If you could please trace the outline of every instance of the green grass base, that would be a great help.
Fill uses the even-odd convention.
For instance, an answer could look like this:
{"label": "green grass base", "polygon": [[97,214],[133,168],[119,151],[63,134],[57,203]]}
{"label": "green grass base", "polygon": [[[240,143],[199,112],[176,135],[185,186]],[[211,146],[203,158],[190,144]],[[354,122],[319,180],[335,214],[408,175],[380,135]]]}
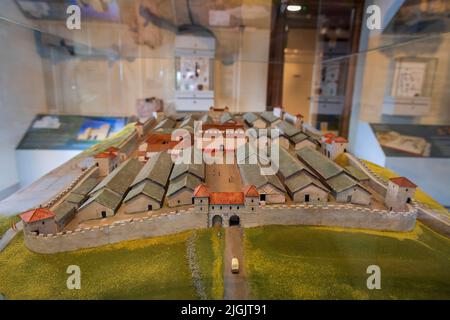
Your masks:
{"label": "green grass base", "polygon": [[16,216],[1,216],[0,214],[0,237],[9,229],[11,228],[12,224],[18,222],[19,220],[20,219]]}
{"label": "green grass base", "polygon": [[[223,262],[224,258],[224,240],[225,234],[222,229],[212,228],[199,231],[198,240],[196,246],[196,250],[198,258],[202,281],[205,288],[208,299],[218,300],[223,299],[224,293],[223,270],[224,266]],[[218,235],[220,232],[220,238]]]}
{"label": "green grass base", "polygon": [[[418,223],[415,230],[409,233],[376,232],[344,229],[296,226],[271,226],[245,229],[245,254],[246,268],[253,298],[258,299],[450,299],[450,241]],[[368,265],[378,265],[381,269],[381,290],[367,290],[366,281],[369,276],[366,272]]]}
{"label": "green grass base", "polygon": [[[4,294],[8,299],[197,299],[187,262],[185,242],[190,233],[188,232],[170,236],[132,241],[91,249],[48,255],[43,255],[30,252],[24,246],[22,233],[0,254],[0,293]],[[81,290],[70,290],[65,286],[68,276],[66,272],[68,265],[78,265],[81,269]]]}

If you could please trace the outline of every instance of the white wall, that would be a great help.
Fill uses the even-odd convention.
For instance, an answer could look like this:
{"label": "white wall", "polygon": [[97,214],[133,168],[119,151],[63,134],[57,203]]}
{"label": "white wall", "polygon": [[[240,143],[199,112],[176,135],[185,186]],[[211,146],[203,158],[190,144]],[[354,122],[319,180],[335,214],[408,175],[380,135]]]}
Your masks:
{"label": "white wall", "polygon": [[[174,34],[165,30],[160,31],[161,42],[152,49],[144,45],[137,45],[127,25],[102,22],[83,22],[81,31],[69,31],[62,22],[51,21],[37,22],[26,19],[11,0],[0,1],[0,109],[2,113],[0,120],[0,154],[0,168],[9,168],[0,172],[0,200],[4,195],[1,190],[14,190],[19,180],[14,150],[37,113],[73,114],[118,116],[135,114],[135,99],[155,96],[170,102],[174,97],[174,61],[173,56]],[[215,63],[216,105],[220,107],[227,105],[234,111],[265,111],[269,44],[270,40],[269,19],[260,28],[230,29],[224,28],[218,33],[222,48],[229,49],[235,53],[234,63],[227,65],[223,64],[220,55]],[[73,58],[65,53],[52,50],[51,59],[41,59],[36,50],[35,33],[37,29],[75,41],[77,52],[95,55],[97,48],[101,54],[92,58]],[[120,59],[105,59],[105,52],[111,55],[120,53]]]}
{"label": "white wall", "polygon": [[[173,56],[174,51],[173,47],[174,37],[169,32],[164,32],[163,46],[152,51],[142,46],[126,49],[134,55],[143,55],[138,57],[111,62],[104,59],[67,59],[57,63],[46,62],[46,68],[49,90],[49,107],[53,112],[70,114],[109,115],[132,115],[135,111],[135,99],[154,96],[161,98],[166,102],[173,102],[175,87],[175,64]],[[226,46],[228,38],[233,38],[233,44],[236,48],[232,64],[223,64],[222,56],[218,56],[215,62],[214,78],[215,86],[215,104],[219,107],[229,106],[232,111],[264,111],[266,106],[266,94],[270,30],[249,29],[242,32],[228,29],[217,33],[221,46]],[[90,39],[92,45],[99,44],[105,35],[99,32],[100,41],[95,40],[96,34],[91,32]]]}
{"label": "white wall", "polygon": [[310,102],[312,83],[316,44],[316,39],[317,33],[316,29],[292,29],[288,31],[287,47],[289,51],[285,56],[285,60],[283,78],[283,106],[287,112],[294,114],[301,113],[304,117],[305,122],[310,122]]}
{"label": "white wall", "polygon": [[[7,196],[6,192],[14,191],[18,186],[19,181],[14,150],[28,127],[35,114],[46,111],[46,101],[42,63],[36,51],[33,31],[27,28],[0,19],[0,108],[1,112],[0,123],[0,169],[0,198]],[[9,2],[2,2],[0,4],[0,18],[6,10],[12,10],[16,7],[11,7]]]}
{"label": "white wall", "polygon": [[[450,199],[443,186],[448,180],[447,159],[386,158],[377,141],[368,123],[380,123],[384,122],[437,125],[447,125],[450,121],[450,109],[448,105],[450,100],[450,90],[448,90],[450,83],[450,61],[449,57],[450,45],[450,36],[446,34],[425,37],[415,40],[404,37],[388,35],[375,30],[371,31],[363,25],[361,35],[352,110],[349,139],[350,143],[349,149],[358,156],[387,167],[411,179],[427,192],[443,204],[448,205]],[[389,88],[387,88],[391,76],[392,62],[395,57],[413,57],[434,58],[438,59],[431,95],[431,109],[426,116],[419,117],[387,117],[382,115],[384,97]],[[365,7],[374,3],[380,5],[382,13],[382,27],[386,25],[404,1],[398,0],[367,0]],[[387,44],[391,44],[383,49]]]}
{"label": "white wall", "polygon": [[[392,67],[391,62],[396,57],[415,57],[434,58],[438,59],[431,96],[432,100],[432,106],[430,111],[426,116],[406,119],[390,119],[389,121],[400,121],[404,123],[427,124],[448,124],[450,120],[450,108],[447,107],[450,100],[450,91],[448,87],[450,83],[449,75],[450,71],[450,61],[448,53],[450,49],[450,35],[444,34],[439,36],[427,37],[414,41],[406,42],[407,38],[387,35],[375,30],[370,30],[364,25],[361,33],[357,72],[356,77],[350,128],[350,150],[355,151],[355,142],[361,134],[358,130],[360,121],[377,123],[386,121],[382,114],[383,101],[391,75],[390,71]],[[381,7],[382,27],[386,25],[404,1],[400,0],[367,0],[365,6],[375,3]],[[384,49],[380,49],[387,44],[396,44]]]}

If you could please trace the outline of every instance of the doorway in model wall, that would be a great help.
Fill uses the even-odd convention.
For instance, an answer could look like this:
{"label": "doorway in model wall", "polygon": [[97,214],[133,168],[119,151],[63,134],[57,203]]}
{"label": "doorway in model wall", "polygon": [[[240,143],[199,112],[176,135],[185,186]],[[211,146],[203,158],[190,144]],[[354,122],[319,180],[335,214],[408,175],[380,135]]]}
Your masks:
{"label": "doorway in model wall", "polygon": [[232,215],[229,220],[229,224],[230,228],[232,226],[240,226],[240,220],[239,216],[236,215]]}

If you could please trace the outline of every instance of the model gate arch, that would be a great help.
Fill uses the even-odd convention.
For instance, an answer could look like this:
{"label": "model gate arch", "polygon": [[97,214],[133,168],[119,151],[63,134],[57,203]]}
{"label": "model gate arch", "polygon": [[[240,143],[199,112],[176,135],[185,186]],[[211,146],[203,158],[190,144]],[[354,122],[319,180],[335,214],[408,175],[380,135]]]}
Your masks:
{"label": "model gate arch", "polygon": [[240,217],[238,215],[234,214],[235,215],[230,216],[229,220],[229,224],[230,228],[232,226],[239,226],[240,224]]}
{"label": "model gate arch", "polygon": [[220,226],[220,228],[223,224],[223,219],[221,215],[214,215],[212,219],[212,226],[214,227],[216,226]]}

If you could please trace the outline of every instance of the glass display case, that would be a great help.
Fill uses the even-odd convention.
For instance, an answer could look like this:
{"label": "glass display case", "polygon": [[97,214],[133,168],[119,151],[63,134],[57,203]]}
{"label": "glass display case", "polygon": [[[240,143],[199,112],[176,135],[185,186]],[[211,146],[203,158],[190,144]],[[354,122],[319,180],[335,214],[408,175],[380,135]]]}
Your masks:
{"label": "glass display case", "polygon": [[[0,5],[0,195],[0,299],[316,299],[450,299],[449,259],[450,209],[450,2],[445,0],[103,0],[1,0]],[[261,164],[238,164],[238,148],[261,160],[249,140],[263,137],[265,150],[279,150],[279,171],[268,176],[261,174]],[[201,153],[231,152],[234,163],[175,165],[173,160],[181,155],[175,147],[180,140]],[[218,147],[193,143],[207,131],[213,139],[232,130],[251,131],[241,147],[220,142]],[[81,290],[65,290],[68,263],[78,263],[83,275]],[[178,129],[186,133],[183,137],[172,138]],[[381,272],[380,282],[370,276]]]}

